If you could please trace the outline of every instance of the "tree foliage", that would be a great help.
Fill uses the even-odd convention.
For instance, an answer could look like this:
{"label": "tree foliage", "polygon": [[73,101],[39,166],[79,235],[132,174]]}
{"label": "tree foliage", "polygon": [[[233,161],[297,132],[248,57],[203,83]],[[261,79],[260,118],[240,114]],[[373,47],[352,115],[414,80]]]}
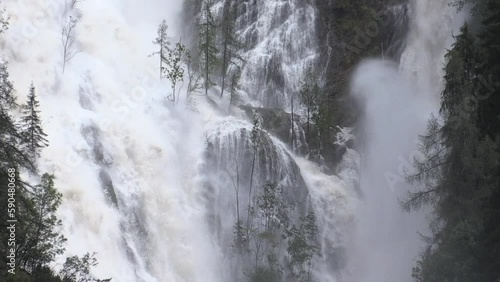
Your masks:
{"label": "tree foliage", "polygon": [[160,56],[159,57],[159,65],[160,79],[164,78],[163,77],[163,74],[165,70],[163,64],[166,63],[167,58],[167,54],[170,49],[169,47],[171,43],[169,38],[167,34],[168,30],[168,26],[165,19],[161,23],[158,27],[157,32],[157,36],[153,42],[153,44],[157,45],[158,50],[157,51],[152,53],[151,56],[156,55]]}
{"label": "tree foliage", "polygon": [[215,85],[213,78],[214,73],[219,64],[218,52],[219,52],[216,41],[217,24],[211,10],[213,4],[213,0],[204,0],[202,6],[201,14],[198,21],[199,39],[200,63],[201,67],[200,69],[203,75],[204,81],[205,94],[208,95],[208,90]]}
{"label": "tree foliage", "polygon": [[[27,103],[20,108],[23,115],[19,124],[13,121],[12,112],[18,109],[14,94],[14,87],[9,78],[7,62],[0,60],[0,187],[0,201],[6,210],[0,213],[0,225],[4,231],[0,232],[0,251],[3,255],[0,266],[0,280],[15,282],[58,282],[62,281],[50,267],[57,256],[63,253],[65,239],[61,232],[61,221],[55,215],[63,196],[56,189],[54,185],[54,176],[46,173],[39,177],[35,163],[35,158],[43,147],[47,146],[47,140],[42,128],[40,117],[39,104],[33,84],[31,85]],[[21,174],[28,171],[34,178],[40,178],[39,183],[33,184],[27,182],[21,178]],[[7,240],[11,237],[9,233],[5,231],[12,224],[8,220],[15,220],[15,242]],[[4,31],[8,24],[1,11],[0,16],[0,34]],[[12,251],[16,254],[16,259],[12,266],[7,255]],[[63,38],[63,46],[70,47],[72,43],[64,41],[72,38]],[[63,29],[63,35],[73,36],[72,31]],[[11,274],[7,271],[12,270],[15,274]],[[71,56],[70,50],[65,54]],[[69,282],[77,282],[73,280],[65,280]]]}
{"label": "tree foliage", "polygon": [[[266,183],[253,197],[251,211],[251,219],[246,226],[241,222],[235,222],[235,242],[239,239],[243,244],[234,248],[236,253],[246,259],[253,267],[245,271],[251,281],[291,281],[311,281],[312,269],[314,258],[318,253],[317,229],[315,214],[311,212],[294,222],[290,215],[296,207],[285,202],[283,191],[287,187],[282,187],[275,183]],[[286,252],[289,257],[285,263],[278,257]],[[241,233],[247,231],[247,236]]]}
{"label": "tree foliage", "polygon": [[60,233],[60,229],[62,224],[55,214],[61,202],[62,195],[54,189],[54,175],[44,174],[39,185],[34,186],[32,191],[23,199],[24,205],[24,210],[21,210],[20,220],[24,223],[22,227],[22,234],[17,253],[18,262],[21,268],[29,272],[40,267],[45,266],[49,263],[54,260],[55,256],[62,253],[64,249],[63,244],[66,240]]}
{"label": "tree foliage", "polygon": [[304,79],[303,79],[301,87],[300,92],[301,99],[306,108],[306,138],[309,143],[310,139],[310,126],[311,120],[313,116],[318,114],[318,101],[320,92],[320,88],[315,78],[314,77],[312,68],[309,68]]}
{"label": "tree foliage", "polygon": [[178,84],[183,82],[184,78],[185,71],[184,67],[185,57],[190,56],[188,49],[181,42],[176,43],[174,48],[168,50],[167,55],[165,61],[166,66],[164,69],[165,76],[168,78],[171,83],[172,95],[171,93],[170,99],[174,105],[179,98],[181,87],[178,86]]}
{"label": "tree foliage", "polygon": [[[434,211],[430,224],[432,234],[424,238],[428,245],[413,271],[413,278],[418,282],[451,281],[469,282],[476,281],[487,281],[496,282],[500,276],[500,232],[498,203],[500,199],[500,137],[495,129],[495,120],[491,118],[498,114],[500,110],[485,107],[485,103],[496,103],[495,96],[485,95],[485,91],[491,92],[491,87],[485,87],[484,82],[489,72],[495,71],[487,66],[492,64],[483,60],[485,54],[497,55],[499,50],[494,46],[482,44],[465,23],[452,47],[446,55],[445,74],[444,78],[445,86],[441,96],[441,108],[439,117],[434,117],[429,121],[427,133],[421,137],[421,151],[425,157],[421,160],[415,160],[416,173],[408,177],[409,182],[422,184],[423,189],[410,194],[402,206],[408,210],[416,209],[426,204],[430,204]],[[500,17],[495,20],[500,23]]]}
{"label": "tree foliage", "polygon": [[23,130],[23,135],[27,148],[28,153],[33,161],[39,156],[40,150],[48,145],[47,136],[42,129],[41,120],[39,116],[40,113],[39,108],[39,102],[37,99],[34,84],[33,86],[33,82],[30,87],[29,93],[26,104],[22,106],[22,111],[24,115],[22,118]]}
{"label": "tree foliage", "polygon": [[91,269],[97,265],[98,265],[97,259],[94,257],[95,253],[91,254],[87,252],[83,257],[73,256],[67,258],[59,274],[62,278],[62,282],[104,282],[111,281],[111,279],[99,280],[101,279],[95,279],[90,273]]}
{"label": "tree foliage", "polygon": [[[239,50],[242,44],[238,39],[235,33],[236,8],[238,3],[236,3],[232,0],[228,0],[224,2],[222,25],[222,41],[221,80],[221,97],[223,97],[227,82],[226,83],[228,74],[232,77],[229,81],[231,90],[233,87],[234,80],[238,77],[234,73],[239,71],[243,59],[238,53]],[[231,76],[231,69],[233,74]]]}

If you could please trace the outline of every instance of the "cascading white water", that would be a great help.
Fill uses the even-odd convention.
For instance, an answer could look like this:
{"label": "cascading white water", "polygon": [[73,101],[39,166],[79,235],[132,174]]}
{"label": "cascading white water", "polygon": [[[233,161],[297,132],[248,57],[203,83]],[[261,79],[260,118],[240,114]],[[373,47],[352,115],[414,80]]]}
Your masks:
{"label": "cascading white water", "polygon": [[[134,1],[79,1],[74,11],[65,11],[67,1],[25,1],[10,0],[1,2],[10,17],[10,29],[2,39],[3,54],[10,62],[9,69],[16,88],[19,102],[23,102],[30,82],[33,81],[40,97],[43,125],[51,145],[44,150],[39,164],[41,172],[55,173],[57,187],[63,194],[63,203],[59,211],[67,238],[66,255],[82,255],[86,252],[96,252],[99,263],[94,272],[100,278],[113,277],[113,281],[220,281],[221,268],[218,248],[214,245],[206,222],[198,169],[203,159],[204,140],[202,122],[206,117],[186,111],[183,107],[171,108],[165,100],[168,83],[158,81],[157,58],[147,58],[156,48],[150,43],[156,36],[157,25],[165,18],[174,31],[183,1],[150,1],[146,3]],[[77,47],[80,51],[67,65],[63,75],[61,66],[62,56],[61,35],[62,25],[68,21],[70,14],[79,19],[76,30]]]}
{"label": "cascading white water", "polygon": [[[74,11],[62,0],[2,0],[10,17],[11,28],[0,41],[20,102],[24,100],[29,84],[32,80],[40,96],[43,125],[50,142],[39,161],[40,171],[56,174],[56,186],[65,196],[59,212],[68,241],[65,256],[96,252],[99,264],[92,273],[101,278],[113,277],[113,281],[157,281],[234,282],[236,278],[243,279],[241,265],[234,261],[228,251],[234,224],[235,192],[230,177],[235,168],[229,161],[234,154],[247,174],[251,124],[242,118],[223,116],[204,99],[197,99],[197,112],[188,111],[181,100],[174,108],[165,98],[170,88],[167,82],[158,80],[157,58],[147,56],[156,50],[151,42],[156,36],[157,25],[165,18],[170,26],[169,33],[175,39],[182,35],[175,33],[182,0],[136,2],[131,0],[82,0]],[[414,140],[424,127],[428,113],[434,109],[438,92],[439,62],[450,41],[447,31],[434,32],[426,16],[438,23],[446,22],[449,29],[460,20],[440,21],[446,15],[453,15],[453,11],[429,0],[415,0],[413,28],[400,66],[411,80],[406,84],[396,66],[383,62],[370,62],[360,68],[354,82],[354,89],[366,102],[366,145],[361,182],[366,202],[356,200],[358,154],[349,148],[344,156],[339,176],[328,176],[310,161],[294,156],[283,143],[265,132],[263,149],[269,160],[261,158],[256,170],[256,186],[274,180],[287,189],[286,200],[297,206],[296,218],[309,209],[316,211],[322,255],[315,260],[314,277],[321,282],[345,281],[351,277],[356,281],[406,281],[419,242],[414,230],[419,216],[401,216],[396,197],[387,185],[386,172],[398,174],[399,156],[406,158],[414,147]],[[242,1],[245,7],[237,22],[237,35],[246,42],[243,57],[247,60],[241,82],[251,104],[288,109],[290,100],[305,70],[317,57],[315,30],[315,9],[306,1]],[[61,31],[70,14],[79,19],[76,36],[78,52],[62,72]],[[346,274],[341,271],[346,255],[349,263]],[[353,137],[346,131],[339,141]],[[356,219],[359,230],[352,231]],[[250,201],[242,196],[242,205]],[[353,246],[344,252],[347,243]],[[428,97],[422,92],[433,92]]]}
{"label": "cascading white water", "polygon": [[[291,104],[291,96],[296,94],[303,76],[308,67],[312,67],[318,54],[315,32],[316,12],[312,4],[307,1],[295,0],[271,0],[258,0],[254,1],[242,1],[238,4],[242,12],[236,22],[236,33],[243,44],[244,48],[242,56],[245,61],[242,76],[242,88],[249,96],[249,102],[257,106],[273,108],[289,109]],[[221,5],[224,1],[218,1]]]}
{"label": "cascading white water", "polygon": [[[219,147],[213,151],[223,157],[224,150],[244,150],[249,137],[239,138],[239,133],[251,126],[247,121],[219,116],[204,99],[197,100],[197,112],[187,111],[182,100],[173,108],[167,101],[168,82],[157,80],[157,58],[147,56],[156,50],[151,41],[155,38],[157,26],[164,17],[174,30],[182,1],[150,1],[146,3],[131,1],[78,1],[76,8],[71,9],[70,1],[23,1],[7,0],[2,2],[10,18],[10,29],[2,39],[3,54],[10,62],[9,69],[16,88],[19,102],[23,101],[29,82],[33,81],[40,98],[43,125],[50,142],[39,161],[40,171],[56,174],[56,187],[63,193],[63,203],[59,211],[68,240],[65,254],[54,267],[59,268],[65,256],[95,252],[99,265],[92,271],[98,278],[112,277],[114,281],[167,281],[232,282],[235,277],[243,277],[238,265],[232,265],[226,252],[228,235],[232,234],[233,217],[220,216],[226,212],[220,204],[220,199],[234,199],[234,188],[227,183],[207,191],[207,183],[220,183],[220,179],[210,180],[211,171],[206,171],[206,145],[212,141]],[[243,83],[249,91],[253,86],[266,84],[263,76],[256,82],[251,73],[261,67],[271,70],[277,66],[286,82],[295,81],[310,60],[314,57],[311,38],[313,25],[312,8],[297,1],[292,3],[259,1],[256,25],[249,25],[247,32],[258,39],[246,56],[249,62]],[[311,189],[311,201],[325,227],[321,227],[323,245],[339,242],[333,230],[340,230],[337,225],[345,215],[337,210],[343,210],[347,199],[342,181],[325,176],[315,166],[301,159],[298,167],[293,156],[281,142],[266,134],[265,153],[274,156],[272,161],[257,165],[258,185],[273,180],[294,189],[288,191],[289,198],[303,215],[309,204],[307,186]],[[77,18],[75,56],[62,72],[61,30],[71,16]],[[257,104],[272,104],[286,107],[287,97],[259,98],[255,100]],[[281,21],[273,22],[271,11],[283,11]],[[215,216],[224,221],[220,229],[213,225]],[[225,132],[213,131],[221,122]],[[219,165],[213,168],[220,173],[224,168]],[[333,210],[328,204],[334,202],[339,203]],[[331,251],[326,251],[324,259],[331,257]],[[307,26],[301,33],[293,32]],[[271,66],[271,58],[278,65]]]}
{"label": "cascading white water", "polygon": [[406,50],[402,54],[399,66],[392,62],[373,60],[362,63],[354,76],[352,90],[363,106],[362,131],[362,143],[361,186],[365,199],[357,209],[357,229],[349,252],[350,258],[347,275],[353,282],[368,281],[373,282],[398,281],[412,281],[411,272],[422,246],[421,239],[417,233],[426,231],[425,212],[410,214],[402,213],[400,202],[411,188],[405,182],[405,176],[414,172],[411,164],[414,158],[419,158],[418,147],[418,136],[425,133],[428,118],[439,106],[444,55],[453,40],[452,36],[463,23],[463,14],[457,14],[456,9],[448,5],[448,1],[415,0],[410,2],[411,21]]}

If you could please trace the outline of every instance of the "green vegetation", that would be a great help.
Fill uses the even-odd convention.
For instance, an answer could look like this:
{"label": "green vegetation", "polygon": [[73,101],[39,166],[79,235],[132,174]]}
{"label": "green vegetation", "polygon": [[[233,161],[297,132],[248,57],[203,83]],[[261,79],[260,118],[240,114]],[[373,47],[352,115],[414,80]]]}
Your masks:
{"label": "green vegetation", "polygon": [[395,25],[392,24],[396,15],[388,8],[392,5],[397,5],[405,1],[397,0],[344,0],[340,1],[318,0],[316,5],[319,12],[318,19],[318,33],[320,44],[321,63],[319,69],[324,68],[324,84],[322,88],[326,98],[320,103],[327,109],[333,109],[327,115],[333,119],[334,126],[351,126],[355,121],[358,114],[357,108],[349,95],[349,79],[356,66],[364,59],[371,57],[397,57],[397,54],[390,53],[387,46],[392,43],[391,37],[394,33]]}
{"label": "green vegetation", "polygon": [[39,103],[36,97],[35,87],[34,87],[33,82],[30,87],[28,98],[26,104],[22,106],[22,110],[24,115],[22,121],[24,126],[23,131],[24,138],[27,142],[26,146],[27,146],[28,153],[33,161],[39,156],[40,149],[47,146],[46,134],[43,131],[41,125],[41,121],[39,117]]}
{"label": "green vegetation", "polygon": [[431,205],[434,211],[430,223],[432,234],[424,238],[428,245],[413,271],[415,281],[423,282],[446,281],[469,282],[476,281],[495,282],[500,280],[500,174],[500,88],[499,48],[498,29],[500,25],[500,2],[495,0],[488,1],[475,1],[476,5],[486,5],[488,9],[475,9],[474,17],[482,23],[476,35],[467,24],[462,27],[453,46],[447,53],[444,78],[445,87],[442,93],[440,116],[430,120],[427,132],[421,139],[421,152],[425,155],[424,159],[415,161],[417,172],[409,177],[408,181],[422,184],[425,189],[410,194],[402,206],[408,210],[416,209],[425,204]]}
{"label": "green vegetation", "polygon": [[189,56],[189,52],[185,46],[181,42],[176,43],[174,48],[168,50],[167,55],[165,59],[166,66],[164,69],[165,76],[170,80],[171,84],[172,93],[170,99],[174,105],[179,98],[181,87],[177,87],[179,83],[183,81],[185,72],[183,64],[184,64],[186,56]]}
{"label": "green vegetation", "polygon": [[[56,273],[50,267],[54,262],[56,256],[64,253],[64,244],[66,240],[61,233],[61,221],[55,216],[63,196],[54,187],[54,175],[45,173],[39,177],[36,162],[42,148],[48,145],[47,139],[41,125],[39,106],[34,85],[30,86],[28,98],[26,104],[20,107],[23,116],[18,124],[11,115],[14,110],[19,108],[13,95],[14,90],[13,83],[9,80],[8,65],[6,61],[0,61],[0,187],[0,203],[7,209],[0,212],[0,226],[2,230],[0,234],[0,253],[4,254],[1,259],[0,270],[0,280],[14,282],[63,282],[104,281],[110,280],[99,280],[89,277],[89,268],[97,263],[87,264],[88,256],[82,259],[68,258],[63,269],[72,269],[73,276],[68,276],[63,273]],[[40,179],[38,184],[34,185],[23,180],[19,175],[23,172],[29,172],[32,176]],[[0,35],[9,25],[0,11]],[[8,220],[17,220],[14,227]],[[15,234],[15,240],[9,240],[11,234]]]}
{"label": "green vegetation", "polygon": [[218,50],[216,42],[217,24],[215,19],[212,14],[211,8],[213,4],[213,0],[204,0],[202,6],[201,13],[198,25],[199,35],[199,39],[200,63],[201,67],[200,69],[203,75],[204,81],[205,95],[208,95],[208,90],[215,85],[213,78],[214,73],[219,64]]}
{"label": "green vegetation", "polygon": [[[251,282],[260,282],[267,281],[274,282],[292,278],[296,281],[312,281],[311,273],[314,257],[318,255],[317,236],[317,229],[315,216],[312,212],[299,220],[299,224],[295,225],[289,217],[294,207],[287,204],[283,199],[283,190],[275,183],[268,183],[253,196],[253,204],[250,208],[251,212],[251,218],[246,225],[239,220],[235,224],[233,247],[236,253],[252,266],[244,271]],[[277,256],[286,252],[289,256],[289,261],[284,262]]]}
{"label": "green vegetation", "polygon": [[[236,11],[237,3],[233,3],[233,0],[229,0],[225,2],[222,21],[222,35],[223,39],[222,48],[222,54],[221,85],[221,98],[224,94],[224,90],[226,86],[226,77],[228,73],[230,66],[234,66],[238,67],[238,64],[243,60],[237,53],[240,48],[241,48],[241,44],[236,37],[235,33],[234,28],[236,17]],[[230,81],[230,85],[232,85],[233,81],[234,75]]]}
{"label": "green vegetation", "polygon": [[168,27],[166,20],[163,20],[161,24],[159,26],[157,32],[157,37],[153,42],[153,44],[158,45],[158,51],[155,52],[151,54],[151,56],[156,55],[160,56],[159,57],[160,73],[160,79],[164,78],[163,77],[163,73],[165,69],[163,66],[164,63],[166,63],[167,57],[167,52],[169,51],[170,41],[167,35]]}
{"label": "green vegetation", "polygon": [[158,37],[152,42],[156,45],[158,45],[159,50],[151,54],[151,56],[156,55],[160,56],[160,79],[166,77],[171,83],[171,93],[167,98],[172,102],[173,106],[179,98],[182,87],[177,86],[184,81],[185,71],[185,65],[188,69],[188,87],[187,92],[188,98],[191,93],[196,92],[199,87],[194,72],[193,74],[190,51],[180,42],[175,43],[173,48],[170,48],[171,43],[167,35],[168,26],[164,19],[159,26],[157,31]]}

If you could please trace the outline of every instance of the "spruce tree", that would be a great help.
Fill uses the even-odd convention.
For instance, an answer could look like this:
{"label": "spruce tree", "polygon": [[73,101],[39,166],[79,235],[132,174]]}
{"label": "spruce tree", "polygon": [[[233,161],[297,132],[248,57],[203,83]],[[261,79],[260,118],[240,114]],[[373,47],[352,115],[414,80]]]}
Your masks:
{"label": "spruce tree", "polygon": [[3,111],[9,111],[17,107],[13,94],[13,86],[9,79],[9,74],[7,68],[7,62],[3,61],[0,61],[0,109]]}
{"label": "spruce tree", "polygon": [[201,72],[203,73],[205,93],[208,96],[208,89],[215,84],[212,79],[214,71],[216,68],[219,62],[217,55],[219,51],[216,45],[216,31],[217,25],[211,11],[211,8],[213,4],[213,0],[205,0],[202,5],[201,13],[198,25],[199,31],[199,46],[201,62]]}
{"label": "spruce tree", "polygon": [[235,30],[234,23],[236,19],[236,11],[237,3],[235,3],[231,0],[226,0],[224,6],[223,16],[222,23],[222,35],[223,39],[222,48],[221,91],[221,97],[223,97],[226,84],[226,79],[230,70],[230,65],[235,65],[238,69],[240,64],[243,60],[237,53],[240,48],[242,44],[237,38],[235,34]]}
{"label": "spruce tree", "polygon": [[44,132],[41,125],[41,121],[39,115],[39,101],[37,100],[35,88],[32,82],[30,88],[29,93],[26,104],[22,106],[22,111],[24,115],[22,119],[23,127],[23,133],[28,152],[32,160],[35,160],[39,156],[40,150],[48,145],[47,136]]}
{"label": "spruce tree", "polygon": [[403,206],[409,210],[418,208],[424,204],[430,204],[434,210],[434,216],[430,224],[432,236],[425,238],[428,246],[413,272],[413,276],[418,282],[449,281],[495,281],[498,277],[498,251],[492,253],[491,246],[499,246],[500,239],[497,216],[494,224],[491,215],[498,215],[495,206],[491,205],[491,199],[498,195],[500,159],[499,142],[483,135],[478,125],[479,109],[476,104],[468,103],[478,96],[480,89],[480,77],[481,55],[476,38],[465,23],[452,48],[446,55],[445,78],[445,87],[442,93],[440,117],[430,119],[427,133],[421,139],[421,151],[425,157],[423,160],[415,160],[416,173],[408,177],[409,182],[419,182],[425,187],[421,190],[410,194]]}
{"label": "spruce tree", "polygon": [[155,52],[151,54],[151,56],[155,55],[159,55],[160,75],[160,81],[163,77],[163,74],[165,69],[166,68],[162,65],[165,64],[167,60],[167,55],[170,49],[170,47],[169,49],[170,43],[169,39],[167,35],[168,27],[166,20],[163,20],[161,24],[159,26],[157,32],[157,38],[152,43],[158,46],[158,51]]}
{"label": "spruce tree", "polygon": [[480,99],[480,126],[483,132],[487,132],[492,137],[500,133],[500,64],[500,39],[498,35],[500,34],[500,1],[491,1],[485,1],[487,4],[487,13],[483,22],[483,27],[479,36],[481,40],[481,46],[484,51],[484,65],[482,66],[483,84],[481,96],[485,98]]}
{"label": "spruce tree", "polygon": [[6,176],[8,167],[14,167],[25,168],[32,171],[35,171],[35,167],[27,154],[25,154],[19,144],[23,144],[24,137],[19,129],[14,122],[10,112],[18,107],[13,96],[14,89],[12,84],[9,79],[9,75],[6,62],[0,61],[0,168]]}

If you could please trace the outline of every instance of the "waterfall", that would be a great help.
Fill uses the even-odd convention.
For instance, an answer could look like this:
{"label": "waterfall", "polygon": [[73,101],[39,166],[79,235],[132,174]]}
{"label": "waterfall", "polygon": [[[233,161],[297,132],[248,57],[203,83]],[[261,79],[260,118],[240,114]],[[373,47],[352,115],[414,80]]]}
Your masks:
{"label": "waterfall", "polygon": [[317,40],[315,36],[316,12],[313,5],[308,1],[294,0],[290,1],[286,0],[259,0],[255,1],[243,1],[239,4],[241,12],[236,22],[236,33],[245,47],[242,56],[246,60],[242,75],[242,88],[250,96],[249,100],[253,105],[290,110],[291,98],[298,91],[303,75],[308,67],[313,67],[317,56]]}
{"label": "waterfall", "polygon": [[409,3],[411,19],[409,34],[406,39],[406,47],[401,56],[399,64],[387,61],[377,60],[366,61],[359,66],[352,82],[352,91],[362,105],[363,109],[361,143],[361,186],[365,199],[356,209],[357,228],[349,252],[350,261],[347,270],[349,281],[411,281],[411,270],[423,246],[418,231],[425,235],[427,230],[425,216],[428,211],[410,214],[403,213],[399,203],[412,188],[405,182],[405,176],[415,172],[412,163],[414,159],[421,157],[418,150],[418,136],[425,133],[427,122],[431,114],[438,110],[442,85],[444,55],[453,42],[453,36],[464,22],[464,14],[457,14],[456,8],[448,6],[450,1],[430,1],[414,0]]}
{"label": "waterfall", "polygon": [[[219,247],[214,244],[205,217],[206,212],[201,188],[203,180],[198,172],[202,166],[204,150],[203,123],[208,117],[187,111],[182,107],[175,108],[168,106],[165,93],[169,86],[165,80],[159,81],[157,58],[147,56],[156,50],[151,41],[155,38],[158,24],[165,18],[170,26],[170,37],[181,37],[175,33],[182,1],[103,1],[95,0],[79,1],[75,10],[69,11],[66,1],[27,1],[7,0],[2,2],[10,17],[10,28],[3,39],[2,45],[17,92],[19,102],[24,101],[30,81],[34,83],[40,98],[43,125],[51,145],[43,151],[39,163],[40,171],[55,173],[57,189],[63,194],[63,202],[59,210],[67,240],[65,256],[82,255],[86,252],[95,252],[99,264],[93,271],[97,277],[111,278],[115,281],[206,281],[219,282],[222,271]],[[76,37],[78,52],[62,72],[61,30],[70,15],[78,19]],[[55,267],[60,267],[65,260],[62,256]]]}
{"label": "waterfall", "polygon": [[[99,263],[91,272],[98,277],[120,281],[224,282],[247,281],[243,271],[250,263],[236,256],[232,248],[237,213],[244,219],[253,195],[261,195],[263,185],[274,182],[289,210],[289,222],[298,225],[301,218],[314,211],[318,228],[319,253],[311,268],[314,281],[328,282],[391,281],[410,281],[411,267],[420,247],[416,230],[426,230],[422,214],[404,215],[398,206],[398,197],[408,188],[401,181],[401,170],[414,153],[418,134],[424,131],[427,118],[436,108],[439,94],[442,56],[451,43],[451,33],[462,21],[443,1],[415,0],[411,3],[412,24],[405,44],[398,42],[391,52],[402,53],[399,64],[377,60],[366,61],[358,69],[353,80],[353,93],[363,104],[359,152],[347,145],[355,136],[351,128],[341,128],[335,144],[343,149],[335,175],[327,175],[319,165],[294,153],[277,132],[261,128],[258,153],[253,152],[252,121],[242,110],[229,117],[216,97],[195,96],[195,111],[190,109],[183,98],[174,106],[166,99],[170,86],[166,79],[159,80],[158,57],[148,55],[156,51],[152,43],[159,23],[166,18],[173,42],[183,38],[181,22],[183,0],[153,0],[140,2],[132,0],[81,0],[72,8],[69,0],[3,0],[1,4],[10,16],[10,27],[0,41],[16,89],[18,102],[25,100],[29,84],[32,80],[40,97],[43,126],[51,145],[43,151],[38,164],[41,171],[56,174],[55,186],[64,196],[58,215],[64,223],[62,232],[67,238],[66,251],[52,267],[59,269],[66,257],[95,251]],[[291,0],[253,0],[239,2],[236,32],[244,47],[241,54],[245,62],[240,83],[244,102],[258,116],[255,106],[289,113],[292,97],[296,96],[304,73],[318,62],[319,50],[316,33],[317,12],[313,1]],[[70,16],[77,18],[75,56],[63,66],[61,33]],[[286,247],[281,246],[275,258],[285,265],[291,259]],[[220,15],[224,1],[218,0],[213,7],[215,14]],[[298,128],[296,134],[303,141],[305,133]]]}

